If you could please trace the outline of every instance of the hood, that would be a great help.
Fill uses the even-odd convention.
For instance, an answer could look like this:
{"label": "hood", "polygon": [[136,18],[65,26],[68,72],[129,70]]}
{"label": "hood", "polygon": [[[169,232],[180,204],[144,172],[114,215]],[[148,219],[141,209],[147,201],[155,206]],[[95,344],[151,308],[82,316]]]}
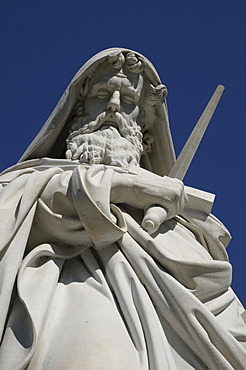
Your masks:
{"label": "hood", "polygon": [[[69,132],[68,122],[74,107],[77,101],[78,95],[82,85],[86,78],[102,64],[111,54],[119,52],[132,52],[144,60],[145,66],[143,74],[149,81],[155,87],[161,84],[161,82],[157,72],[149,60],[137,52],[123,48],[111,48],[100,52],[87,61],[76,74],[69,84],[57,105],[37,135],[27,149],[21,158],[20,161],[45,157],[56,158],[65,158],[66,142]],[[140,165],[144,168],[162,176],[169,173],[175,161],[175,154],[169,126],[166,101],[163,102],[155,113],[153,123],[150,129],[154,142],[150,153],[147,153],[142,157]]]}

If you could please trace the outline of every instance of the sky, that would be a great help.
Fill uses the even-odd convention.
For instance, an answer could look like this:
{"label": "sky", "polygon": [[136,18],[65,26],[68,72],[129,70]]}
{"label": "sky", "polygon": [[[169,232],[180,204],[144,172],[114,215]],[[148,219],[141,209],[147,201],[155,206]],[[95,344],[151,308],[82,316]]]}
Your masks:
{"label": "sky", "polygon": [[246,86],[246,50],[245,46],[246,30],[246,0],[185,0],[120,1],[42,0],[0,0],[0,44],[1,48],[0,69],[1,134],[0,158],[0,171],[16,163],[49,116],[72,77],[83,64],[87,60],[97,52],[110,47],[120,46],[138,51],[152,61],[158,71],[162,81],[168,87],[168,105],[170,122],[175,148],[178,155],[217,85],[222,83],[225,87],[225,91],[203,140],[184,180],[185,184],[216,194],[213,212],[226,226],[231,232],[232,240],[227,250],[233,267],[233,289],[246,307],[246,291],[244,282],[246,276],[245,219],[245,200],[246,176],[244,168],[245,154],[246,115],[245,110]]}

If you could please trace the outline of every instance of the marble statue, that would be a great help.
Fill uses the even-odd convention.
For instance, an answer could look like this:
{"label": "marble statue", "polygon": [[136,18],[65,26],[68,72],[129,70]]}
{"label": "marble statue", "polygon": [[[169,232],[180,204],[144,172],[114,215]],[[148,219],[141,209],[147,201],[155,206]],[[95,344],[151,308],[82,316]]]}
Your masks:
{"label": "marble statue", "polygon": [[[180,180],[167,177],[175,161],[175,156],[169,127],[166,103],[167,89],[161,82],[152,64],[139,53],[126,49],[112,48],[101,52],[93,57],[78,71],[45,124],[17,164],[2,173],[0,198],[1,232],[0,308],[1,336],[0,362],[2,370],[76,370],[81,369],[90,370],[237,369],[246,369],[246,331],[244,309],[231,288],[231,268],[225,249],[230,239],[229,233],[220,221],[210,213],[212,198],[195,189],[187,188]],[[155,232],[150,232],[144,225],[143,220],[148,209],[156,205],[166,210],[166,219]]]}

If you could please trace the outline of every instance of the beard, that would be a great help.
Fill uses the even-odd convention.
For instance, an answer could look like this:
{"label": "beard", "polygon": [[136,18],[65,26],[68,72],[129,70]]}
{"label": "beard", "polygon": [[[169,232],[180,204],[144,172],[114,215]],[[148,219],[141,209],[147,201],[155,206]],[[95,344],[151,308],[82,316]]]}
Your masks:
{"label": "beard", "polygon": [[142,143],[142,137],[141,130],[137,123],[132,121],[129,124],[119,112],[109,114],[105,113],[100,114],[95,120],[84,124],[79,130],[71,132],[67,140],[67,144],[66,159],[78,160],[82,163],[89,164],[99,164],[112,165],[122,167],[129,167],[135,165],[139,165],[141,154],[143,150]]}

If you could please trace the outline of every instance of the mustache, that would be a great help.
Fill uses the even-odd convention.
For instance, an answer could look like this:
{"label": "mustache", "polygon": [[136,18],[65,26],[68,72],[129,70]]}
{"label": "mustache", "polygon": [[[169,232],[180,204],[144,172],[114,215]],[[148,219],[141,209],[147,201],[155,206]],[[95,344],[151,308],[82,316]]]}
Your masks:
{"label": "mustache", "polygon": [[95,120],[83,125],[81,128],[73,132],[68,136],[68,140],[72,139],[76,136],[80,134],[88,134],[93,132],[101,128],[105,122],[113,123],[112,124],[112,125],[117,127],[118,128],[121,135],[124,136],[127,134],[127,127],[128,125],[126,119],[118,112],[113,112],[115,113],[109,112],[103,112],[97,116]]}

